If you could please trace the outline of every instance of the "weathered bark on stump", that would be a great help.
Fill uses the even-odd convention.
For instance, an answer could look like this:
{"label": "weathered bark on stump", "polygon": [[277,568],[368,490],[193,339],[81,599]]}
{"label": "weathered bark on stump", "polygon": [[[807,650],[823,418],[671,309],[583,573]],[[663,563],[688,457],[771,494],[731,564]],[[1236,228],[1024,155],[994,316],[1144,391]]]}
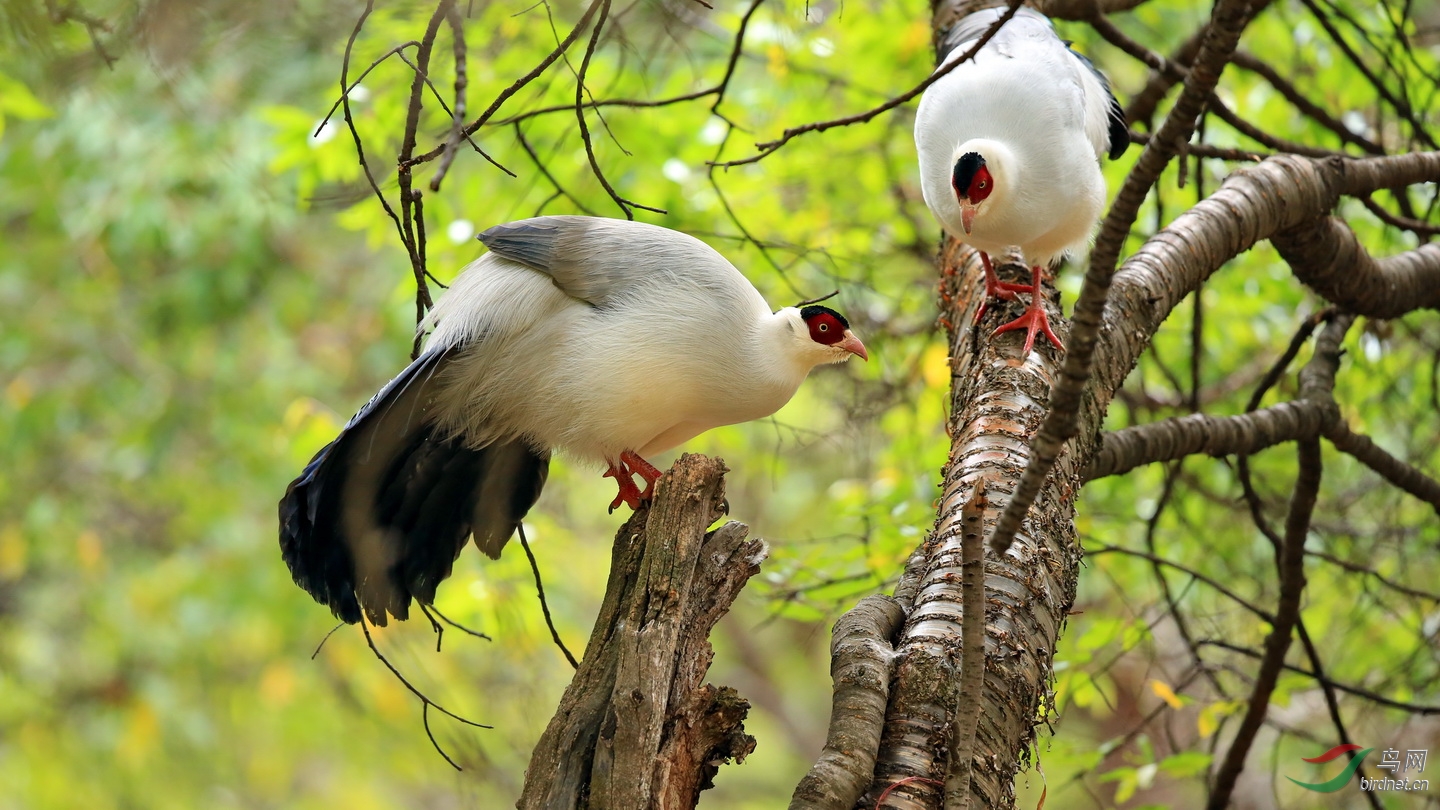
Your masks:
{"label": "weathered bark on stump", "polygon": [[692,808],[724,760],[742,760],[756,745],[741,725],[750,706],[731,689],[701,683],[713,657],[707,635],[767,555],[763,541],[746,539],[748,527],[733,520],[710,532],[705,530],[724,514],[723,462],[686,453],[658,483],[654,502],[634,513],[616,534],[607,591],[581,665],[532,756],[518,808],[529,810]]}

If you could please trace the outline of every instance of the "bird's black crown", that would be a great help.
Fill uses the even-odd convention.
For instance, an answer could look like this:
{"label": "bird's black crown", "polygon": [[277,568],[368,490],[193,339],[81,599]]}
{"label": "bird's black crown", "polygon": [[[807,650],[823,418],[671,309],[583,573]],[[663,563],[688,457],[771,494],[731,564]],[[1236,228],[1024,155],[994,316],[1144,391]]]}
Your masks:
{"label": "bird's black crown", "polygon": [[850,326],[847,319],[841,314],[833,309],[819,305],[810,305],[802,308],[800,312],[802,319],[807,321],[823,313],[831,314],[846,330]]}
{"label": "bird's black crown", "polygon": [[985,159],[978,152],[968,152],[960,157],[956,162],[953,168],[952,181],[953,187],[961,194],[966,194],[973,179],[980,168],[986,165]]}

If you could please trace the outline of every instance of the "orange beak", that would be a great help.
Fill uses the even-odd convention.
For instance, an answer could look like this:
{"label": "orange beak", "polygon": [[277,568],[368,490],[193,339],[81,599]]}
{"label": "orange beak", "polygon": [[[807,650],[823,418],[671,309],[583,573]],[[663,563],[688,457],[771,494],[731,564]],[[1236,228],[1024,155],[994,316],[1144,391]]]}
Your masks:
{"label": "orange beak", "polygon": [[868,361],[868,354],[864,345],[858,337],[853,334],[850,330],[846,330],[841,341],[837,345],[841,348],[859,357],[863,361]]}

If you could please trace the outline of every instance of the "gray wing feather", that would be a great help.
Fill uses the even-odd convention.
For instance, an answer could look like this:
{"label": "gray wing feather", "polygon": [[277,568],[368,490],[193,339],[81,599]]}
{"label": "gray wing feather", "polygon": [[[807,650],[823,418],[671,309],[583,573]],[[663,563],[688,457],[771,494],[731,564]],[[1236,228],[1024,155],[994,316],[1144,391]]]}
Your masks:
{"label": "gray wing feather", "polygon": [[623,220],[576,216],[548,216],[494,226],[478,236],[492,253],[548,275],[565,294],[600,308],[623,299],[643,285],[667,284],[734,292],[747,284],[721,255],[696,238],[663,227]]}
{"label": "gray wing feather", "polygon": [[[981,10],[968,15],[959,20],[945,33],[940,56],[940,62],[944,62],[949,55],[963,46],[967,49],[1006,13],[1006,7],[995,7]],[[1019,29],[1030,21],[1037,21],[1049,28],[1050,24],[1047,17],[1031,9],[1022,6],[1016,13],[1012,19],[1006,23],[990,42],[998,44],[1012,28]]]}

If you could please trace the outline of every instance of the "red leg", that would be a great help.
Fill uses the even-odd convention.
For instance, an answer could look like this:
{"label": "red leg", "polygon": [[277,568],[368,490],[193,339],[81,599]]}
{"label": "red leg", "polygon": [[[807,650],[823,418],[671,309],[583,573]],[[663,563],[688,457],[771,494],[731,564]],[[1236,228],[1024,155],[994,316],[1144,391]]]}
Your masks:
{"label": "red leg", "polygon": [[625,467],[623,452],[621,461],[611,463],[609,468],[601,477],[610,477],[616,480],[618,487],[618,494],[609,506],[609,510],[611,513],[623,503],[635,510],[640,506],[641,494],[632,479],[633,472]]}
{"label": "red leg", "polygon": [[649,501],[653,496],[653,492],[656,481],[660,478],[663,473],[633,451],[628,450],[621,453],[622,463],[629,463],[632,473],[638,474],[647,482],[644,490],[638,494],[639,501]]}
{"label": "red leg", "polygon": [[975,322],[979,321],[986,310],[991,299],[1016,300],[1016,292],[1033,292],[1033,288],[1021,285],[1000,281],[994,270],[993,265],[987,253],[979,252],[984,267],[986,280],[986,297],[974,318]]}
{"label": "red leg", "polygon": [[1031,294],[1031,302],[1024,315],[1013,321],[999,327],[992,333],[992,337],[1002,332],[1023,328],[1028,332],[1024,348],[1024,354],[1028,355],[1033,345],[1037,333],[1042,332],[1059,349],[1064,351],[1065,347],[1051,329],[1044,309],[1041,288],[1042,269],[1037,266],[1032,268],[1033,290]]}

